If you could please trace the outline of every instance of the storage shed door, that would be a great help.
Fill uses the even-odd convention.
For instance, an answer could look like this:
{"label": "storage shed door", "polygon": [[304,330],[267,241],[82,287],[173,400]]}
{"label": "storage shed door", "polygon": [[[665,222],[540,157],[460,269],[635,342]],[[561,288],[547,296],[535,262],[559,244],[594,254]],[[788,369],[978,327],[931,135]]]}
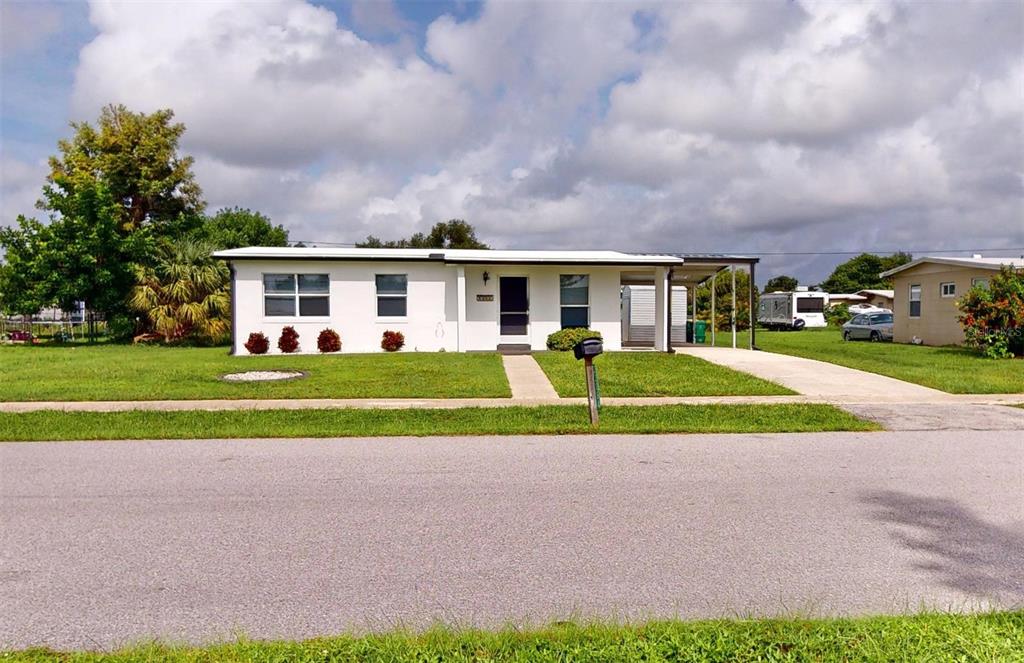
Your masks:
{"label": "storage shed door", "polygon": [[[626,321],[625,329],[626,335],[624,340],[629,343],[654,345],[655,305],[655,291],[653,286],[625,286],[623,295],[624,299],[629,304],[625,307]],[[687,288],[675,285],[672,289],[672,337],[675,342],[682,342],[685,338],[685,327],[687,319]]]}

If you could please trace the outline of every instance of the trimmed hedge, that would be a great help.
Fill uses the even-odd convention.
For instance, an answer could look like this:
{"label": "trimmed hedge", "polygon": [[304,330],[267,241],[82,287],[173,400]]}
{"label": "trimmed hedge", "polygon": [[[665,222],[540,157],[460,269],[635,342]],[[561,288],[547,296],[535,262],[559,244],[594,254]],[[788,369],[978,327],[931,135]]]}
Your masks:
{"label": "trimmed hedge", "polygon": [[584,340],[591,339],[602,339],[600,332],[584,328],[566,328],[550,334],[547,338],[546,345],[549,350],[560,351],[571,351],[575,345]]}
{"label": "trimmed hedge", "polygon": [[259,332],[252,332],[249,336],[244,346],[251,354],[257,355],[266,354],[269,349],[269,341],[263,333]]}

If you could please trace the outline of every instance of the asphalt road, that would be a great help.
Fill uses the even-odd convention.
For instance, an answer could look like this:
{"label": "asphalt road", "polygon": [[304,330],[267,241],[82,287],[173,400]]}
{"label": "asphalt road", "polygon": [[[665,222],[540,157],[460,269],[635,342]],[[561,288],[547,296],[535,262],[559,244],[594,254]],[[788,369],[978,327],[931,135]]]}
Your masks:
{"label": "asphalt road", "polygon": [[573,437],[31,443],[0,444],[0,647],[102,648],[152,637],[199,642],[234,637],[302,637],[399,625],[536,623],[571,617],[613,617],[822,614],[914,611],[924,607],[963,609],[1024,606],[1024,440],[1019,431],[972,433],[940,431],[793,435]]}

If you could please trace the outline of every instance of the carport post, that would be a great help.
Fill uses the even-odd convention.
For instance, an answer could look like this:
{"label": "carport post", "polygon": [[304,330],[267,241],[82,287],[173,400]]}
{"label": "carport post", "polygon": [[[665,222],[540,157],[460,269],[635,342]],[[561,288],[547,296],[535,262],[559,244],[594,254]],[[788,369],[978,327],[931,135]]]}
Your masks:
{"label": "carport post", "polygon": [[755,265],[752,261],[749,265],[749,286],[748,290],[749,300],[749,350],[755,350],[755,320],[754,316],[755,296]]}
{"label": "carport post", "polygon": [[736,350],[737,344],[737,332],[736,325],[737,321],[736,308],[736,282],[735,265],[730,265],[730,268],[732,280],[732,307],[730,316],[731,320],[732,348]]}
{"label": "carport post", "polygon": [[712,276],[711,289],[711,329],[712,347],[716,346],[716,330],[717,326],[716,321],[716,295],[717,275],[718,271],[716,270]]}

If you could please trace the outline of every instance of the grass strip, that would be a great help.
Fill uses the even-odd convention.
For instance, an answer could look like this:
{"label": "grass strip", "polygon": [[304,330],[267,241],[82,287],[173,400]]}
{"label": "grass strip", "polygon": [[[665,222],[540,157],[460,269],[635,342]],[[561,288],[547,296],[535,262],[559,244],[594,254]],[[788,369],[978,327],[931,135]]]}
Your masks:
{"label": "grass strip", "polygon": [[280,661],[340,663],[362,661],[415,662],[430,661],[479,662],[652,661],[812,661],[823,662],[948,661],[970,662],[1019,660],[1024,649],[1024,611],[972,615],[930,614],[842,619],[772,619],[683,621],[661,621],[632,625],[562,623],[534,630],[508,628],[498,631],[434,629],[421,633],[398,631],[374,635],[321,638],[299,642],[246,640],[204,647],[146,644],[106,653],[58,653],[40,649],[7,653],[0,660],[27,663],[58,660],[73,663],[132,663],[146,661],[174,663],[219,662],[267,663]]}
{"label": "grass strip", "polygon": [[[650,352],[610,352],[597,357],[594,362],[599,374],[600,391],[603,396],[618,397],[758,395],[788,395],[794,392],[778,384],[688,355]],[[580,361],[576,360],[571,352],[541,352],[533,355],[561,397],[577,397],[586,395],[585,374]]]}
{"label": "grass strip", "polygon": [[709,405],[611,406],[602,408],[600,426],[590,427],[585,406],[491,407],[448,409],[330,409],[284,410],[75,412],[46,411],[0,414],[0,441],[135,439],[177,439],[382,436],[558,434],[577,433],[709,433],[863,431],[880,430],[879,426],[832,406],[821,404],[713,404]]}
{"label": "grass strip", "polygon": [[[103,345],[39,346],[0,346],[0,365],[3,371],[3,387],[0,398],[5,401],[181,400],[194,399],[351,398],[448,398],[507,397],[511,395],[500,356],[494,353],[455,353],[411,352],[361,354],[229,356],[227,348]],[[222,374],[258,370],[285,370],[306,372],[303,379],[272,382],[228,382],[221,379]]]}

